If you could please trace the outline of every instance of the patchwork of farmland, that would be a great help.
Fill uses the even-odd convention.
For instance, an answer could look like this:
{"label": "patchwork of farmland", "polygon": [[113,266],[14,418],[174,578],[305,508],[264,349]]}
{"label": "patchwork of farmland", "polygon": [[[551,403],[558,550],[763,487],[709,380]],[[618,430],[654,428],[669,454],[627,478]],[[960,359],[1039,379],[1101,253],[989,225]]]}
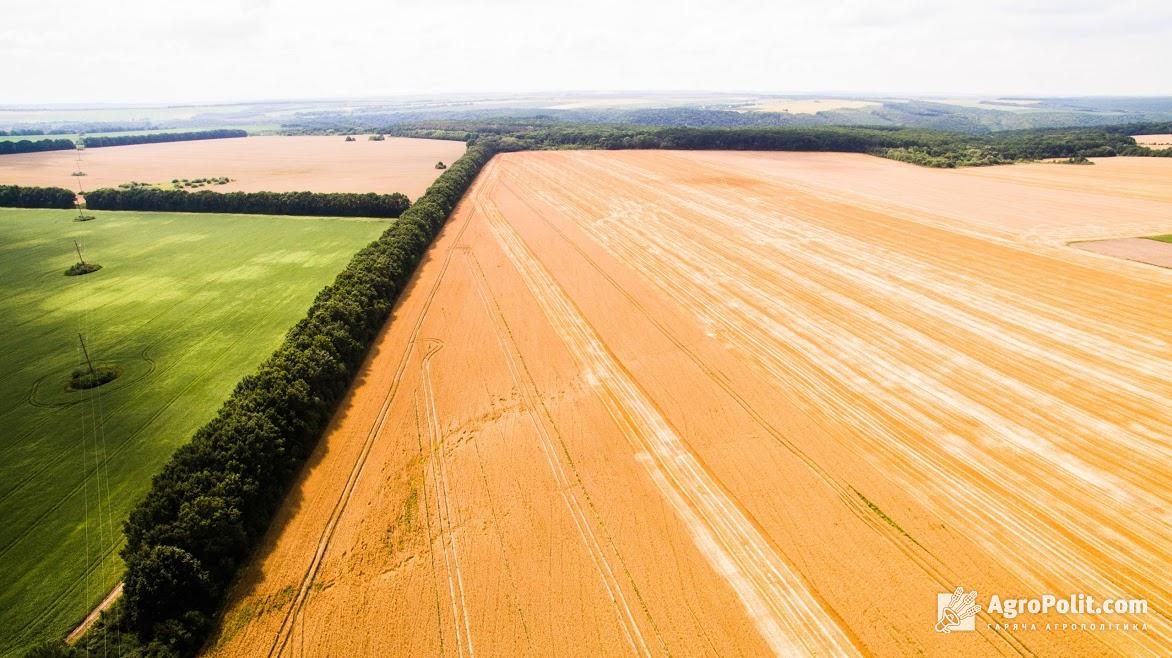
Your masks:
{"label": "patchwork of farmland", "polygon": [[[63,637],[120,580],[123,568],[117,552],[122,540],[121,523],[170,454],[216,411],[238,380],[268,356],[316,295],[358,250],[385,229],[386,221],[253,216],[99,212],[96,221],[74,223],[75,211],[2,209],[0,216],[0,366],[0,519],[0,656],[13,656],[40,639]],[[72,370],[87,369],[78,336],[82,334],[94,363],[120,368],[121,377],[97,389],[66,391]],[[73,240],[79,241],[84,258],[104,266],[93,274],[66,278],[63,271],[77,260]]]}
{"label": "patchwork of farmland", "polygon": [[[1159,655],[1172,643],[1169,572],[1172,351],[1167,330],[1172,271],[1070,249],[1070,240],[1172,233],[1168,161],[1115,159],[1084,168],[1043,164],[960,171],[931,170],[852,154],[623,151],[515,153],[489,163],[438,239],[234,593],[208,653],[214,656],[379,655],[895,655]],[[1015,621],[981,607],[974,633],[935,633],[937,595],[959,586],[987,597],[1083,593],[1148,600],[1149,615],[1037,614],[1035,624],[1149,624],[1144,631],[1051,632],[990,626]]]}

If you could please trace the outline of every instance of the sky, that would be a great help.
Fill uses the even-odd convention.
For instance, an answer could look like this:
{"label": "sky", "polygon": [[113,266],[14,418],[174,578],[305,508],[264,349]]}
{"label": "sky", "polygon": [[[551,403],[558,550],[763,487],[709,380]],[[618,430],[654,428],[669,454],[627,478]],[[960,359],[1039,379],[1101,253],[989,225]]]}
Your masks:
{"label": "sky", "polygon": [[535,0],[0,0],[0,67],[4,70],[0,104],[198,102],[386,96],[475,92],[636,91],[644,90],[935,95],[1172,95],[1172,3],[1167,0],[779,0],[583,1]]}

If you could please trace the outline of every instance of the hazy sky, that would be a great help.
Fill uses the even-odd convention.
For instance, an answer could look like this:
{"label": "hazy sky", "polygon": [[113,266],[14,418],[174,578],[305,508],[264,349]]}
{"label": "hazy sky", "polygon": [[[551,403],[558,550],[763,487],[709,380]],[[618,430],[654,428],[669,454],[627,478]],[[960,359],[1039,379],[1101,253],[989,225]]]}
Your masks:
{"label": "hazy sky", "polygon": [[206,101],[354,96],[368,97],[420,92],[604,90],[684,90],[793,92],[848,91],[860,92],[1055,95],[1122,94],[1172,95],[1172,0],[831,0],[721,1],[399,0],[0,0],[0,63],[4,72],[0,104],[63,102]]}

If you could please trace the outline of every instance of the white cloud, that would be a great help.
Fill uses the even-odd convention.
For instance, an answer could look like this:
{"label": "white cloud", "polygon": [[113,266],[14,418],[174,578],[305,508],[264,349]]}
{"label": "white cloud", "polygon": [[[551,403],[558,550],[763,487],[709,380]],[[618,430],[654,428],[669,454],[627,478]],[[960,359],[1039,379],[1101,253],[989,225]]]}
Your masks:
{"label": "white cloud", "polygon": [[665,2],[598,0],[594,2],[434,0],[205,0],[179,3],[172,0],[3,0],[0,46],[5,82],[0,104],[55,102],[204,101],[293,97],[382,96],[403,93],[596,89],[659,89],[1016,94],[1169,94],[1161,69],[1172,57],[1172,5],[1162,0],[1137,0],[1107,3],[1078,0],[997,0],[954,2],[924,0],[754,1],[744,0]]}

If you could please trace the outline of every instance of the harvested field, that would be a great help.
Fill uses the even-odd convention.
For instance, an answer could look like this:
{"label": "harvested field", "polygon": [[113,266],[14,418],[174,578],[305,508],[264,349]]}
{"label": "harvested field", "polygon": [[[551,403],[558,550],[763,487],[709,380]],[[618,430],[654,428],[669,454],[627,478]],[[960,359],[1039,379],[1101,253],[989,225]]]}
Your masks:
{"label": "harvested field", "polygon": [[1128,260],[1140,262],[1167,268],[1172,268],[1172,242],[1140,238],[1122,238],[1109,240],[1091,241],[1074,243],[1073,246],[1086,251]]}
{"label": "harvested field", "polygon": [[[1167,340],[1172,273],[1111,261],[1038,239],[1032,231],[1063,232],[1053,213],[1085,229],[1107,197],[1151,223],[1171,204],[1127,191],[1148,188],[1107,166],[1087,168],[1126,180],[1119,191],[1086,190],[1031,224],[1013,200],[1040,209],[1062,196],[1061,176],[1083,168],[1006,168],[1028,176],[928,170],[857,155],[582,151],[506,154],[490,162],[437,241],[260,550],[238,584],[209,654],[215,656],[378,655],[1021,655],[1159,654],[1169,646],[1172,422],[1172,349]],[[1148,614],[1032,614],[1011,619],[985,610],[993,593],[1003,597],[1084,594],[1147,599]],[[980,592],[976,632],[935,633],[937,595],[959,587]],[[1147,624],[1146,630],[1044,631],[1044,624]],[[989,628],[1010,621],[1036,623],[1038,630]]]}
{"label": "harvested field", "polygon": [[363,135],[353,142],[345,142],[342,136],[261,136],[86,149],[82,152],[81,169],[87,175],[81,178],[70,175],[78,169],[76,151],[57,151],[0,156],[0,184],[56,186],[77,190],[79,182],[85,191],[132,182],[167,183],[173,179],[223,177],[233,178],[232,183],[204,188],[219,192],[232,191],[401,192],[416,200],[441,172],[435,169],[436,161],[453,162],[466,150],[463,142],[389,137],[382,141],[370,141]]}
{"label": "harvested field", "polygon": [[1070,241],[1153,235],[1172,231],[1172,160],[1157,158],[1095,158],[1095,167],[1038,163],[950,170],[924,168],[858,154],[796,153],[697,152],[689,156],[716,167],[727,175],[749,176],[883,213],[954,231],[1035,244],[1039,249],[1050,246],[1063,248]]}
{"label": "harvested field", "polygon": [[1167,148],[1172,147],[1172,134],[1150,134],[1148,135],[1134,135],[1133,137],[1139,145],[1143,146],[1159,148]]}

